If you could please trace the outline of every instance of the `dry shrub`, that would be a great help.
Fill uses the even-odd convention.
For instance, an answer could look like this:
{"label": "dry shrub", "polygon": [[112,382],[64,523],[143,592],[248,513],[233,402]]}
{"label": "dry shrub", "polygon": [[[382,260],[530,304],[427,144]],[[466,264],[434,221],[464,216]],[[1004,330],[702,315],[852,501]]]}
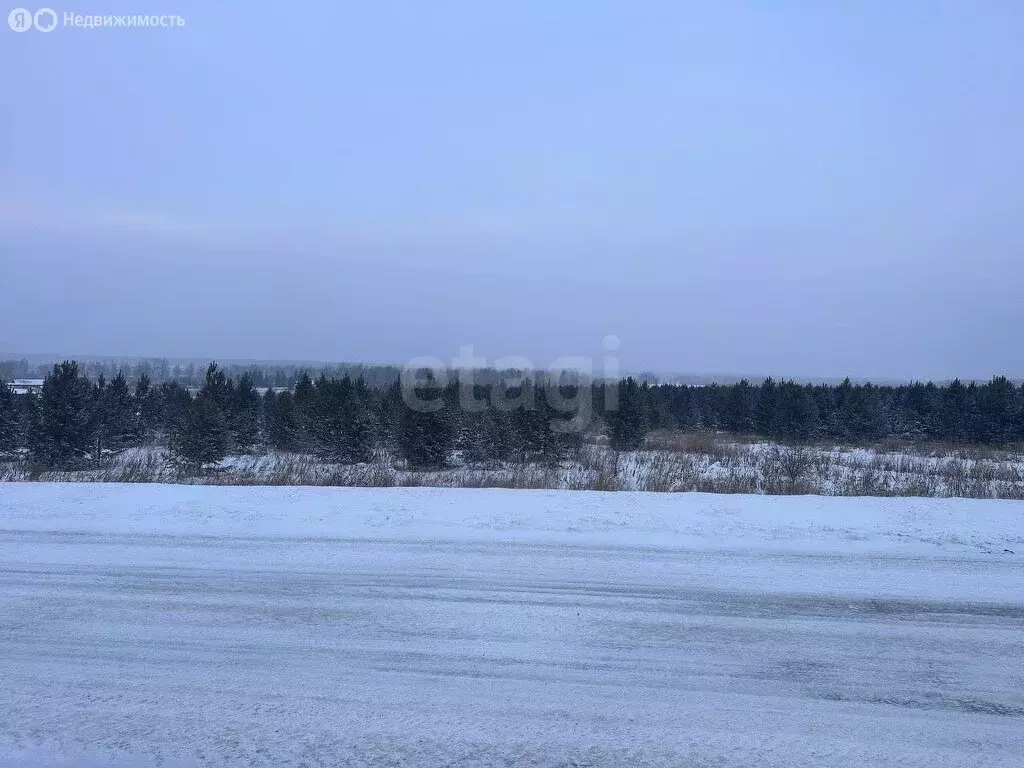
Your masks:
{"label": "dry shrub", "polygon": [[164,456],[148,452],[143,454],[127,458],[104,470],[100,482],[139,483],[149,483],[164,479],[167,473],[167,463]]}
{"label": "dry shrub", "polygon": [[655,492],[668,492],[674,489],[681,474],[680,458],[664,452],[657,452],[646,457],[643,463],[643,471],[639,479],[639,490]]}
{"label": "dry shrub", "polygon": [[709,431],[690,432],[670,431],[659,431],[649,434],[645,441],[645,447],[652,450],[659,450],[692,455],[707,456],[717,461],[734,459],[740,452],[738,446],[730,439]]}
{"label": "dry shrub", "polygon": [[1011,485],[1003,485],[997,488],[994,497],[999,499],[1020,500],[1024,500],[1024,484],[1017,484]]}
{"label": "dry shrub", "polygon": [[27,481],[31,479],[31,471],[29,466],[24,462],[17,461],[11,462],[0,463],[0,482],[4,482]]}
{"label": "dry shrub", "polygon": [[556,469],[533,466],[517,466],[510,470],[494,473],[486,473],[478,479],[474,487],[489,488],[528,489],[551,489],[559,487],[560,483],[559,473]]}
{"label": "dry shrub", "polygon": [[618,470],[618,454],[616,454],[614,460],[608,462],[601,466],[595,474],[593,478],[592,490],[603,491],[615,491],[624,490],[624,484]]}
{"label": "dry shrub", "polygon": [[594,475],[591,483],[586,489],[590,490],[611,492],[616,491],[625,490],[624,485],[620,478],[612,472],[601,471]]}
{"label": "dry shrub", "polygon": [[54,470],[36,468],[22,459],[0,461],[0,481],[111,482],[165,482],[219,485],[330,485],[356,487],[411,486],[575,490],[794,494],[809,493],[858,496],[941,496],[1024,499],[1024,461],[1006,452],[959,447],[941,454],[903,453],[873,453],[864,450],[848,451],[827,447],[737,444],[710,432],[659,432],[650,435],[647,450],[619,453],[596,443],[585,443],[577,456],[558,465],[496,463],[435,471],[396,469],[385,455],[371,464],[341,465],[328,463],[309,455],[271,452],[265,455],[233,458],[222,467],[199,471],[175,466],[162,451],[151,448],[109,458],[102,467]]}
{"label": "dry shrub", "polygon": [[396,479],[396,485],[402,487],[424,487],[430,485],[422,473],[412,472],[405,472]]}
{"label": "dry shrub", "polygon": [[703,477],[698,479],[693,488],[694,491],[708,493],[735,494],[751,494],[758,493],[757,481],[755,477],[731,473],[724,477]]}

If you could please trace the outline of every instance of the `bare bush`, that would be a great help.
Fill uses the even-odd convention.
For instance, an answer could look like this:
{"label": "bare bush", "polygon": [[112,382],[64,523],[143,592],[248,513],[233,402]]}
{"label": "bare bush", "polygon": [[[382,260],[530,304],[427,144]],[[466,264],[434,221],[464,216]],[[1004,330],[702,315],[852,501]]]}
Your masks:
{"label": "bare bush", "polygon": [[803,482],[809,480],[811,471],[814,467],[812,450],[803,446],[792,447],[774,446],[762,454],[759,467],[764,491],[771,494],[813,493],[813,484]]}
{"label": "bare bush", "polygon": [[783,475],[793,489],[808,475],[813,466],[812,451],[804,446],[797,446],[778,449],[778,460]]}

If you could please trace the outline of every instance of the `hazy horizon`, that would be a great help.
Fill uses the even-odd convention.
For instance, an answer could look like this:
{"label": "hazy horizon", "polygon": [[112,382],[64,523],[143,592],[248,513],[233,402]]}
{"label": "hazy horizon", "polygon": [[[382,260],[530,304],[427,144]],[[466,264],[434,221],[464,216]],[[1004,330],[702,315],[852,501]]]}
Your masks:
{"label": "hazy horizon", "polygon": [[[295,14],[259,0],[237,11],[189,0],[131,10],[180,14],[181,28],[0,32],[0,66],[6,85],[0,116],[0,350],[134,357],[329,360],[398,364],[423,355],[449,361],[467,344],[486,359],[523,355],[542,368],[563,356],[603,357],[605,336],[617,336],[622,371],[874,380],[1024,378],[1020,289],[1024,282],[1024,95],[1023,5],[739,4],[520,3],[513,6],[307,3]],[[125,12],[102,0],[89,13]]]}
{"label": "hazy horizon", "polygon": [[[171,365],[189,365],[204,366],[214,362],[223,367],[307,367],[311,369],[350,366],[403,368],[409,361],[270,359],[197,356],[172,357],[160,356],[135,356],[69,353],[29,353],[0,350],[0,362],[25,360],[32,366],[56,364],[61,361],[72,360],[82,363],[118,363],[132,364],[163,361]],[[999,372],[977,376],[958,376],[949,378],[836,376],[791,376],[783,372],[760,372],[756,371],[738,372],[675,370],[623,369],[619,368],[617,378],[629,376],[646,378],[653,377],[662,382],[699,383],[704,384],[715,383],[730,384],[745,379],[753,384],[758,384],[770,377],[776,380],[791,380],[802,382],[836,384],[847,378],[854,383],[871,383],[881,385],[895,385],[917,381],[946,384],[955,379],[965,382],[986,383],[994,377],[1007,375]],[[600,358],[594,358],[594,376],[606,378],[600,368]],[[1011,381],[1024,385],[1024,377],[1007,376]],[[486,366],[476,366],[481,369],[494,369],[494,360],[489,360]],[[534,369],[543,372],[548,366],[537,364]]]}

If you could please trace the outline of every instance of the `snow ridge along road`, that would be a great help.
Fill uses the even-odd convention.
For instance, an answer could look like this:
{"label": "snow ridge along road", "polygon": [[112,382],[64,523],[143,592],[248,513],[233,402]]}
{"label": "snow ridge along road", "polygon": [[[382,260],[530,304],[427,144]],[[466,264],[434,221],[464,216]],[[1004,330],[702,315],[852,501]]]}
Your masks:
{"label": "snow ridge along road", "polygon": [[428,489],[223,488],[173,486],[6,484],[0,495],[0,764],[24,766],[380,765],[553,766],[1024,766],[1024,505],[1017,502]]}

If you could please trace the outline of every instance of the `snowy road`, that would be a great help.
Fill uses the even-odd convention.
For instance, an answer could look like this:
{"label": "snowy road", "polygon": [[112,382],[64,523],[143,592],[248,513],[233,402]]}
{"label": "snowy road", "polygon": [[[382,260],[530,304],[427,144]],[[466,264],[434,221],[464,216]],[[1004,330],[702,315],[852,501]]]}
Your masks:
{"label": "snowy road", "polygon": [[[929,555],[883,542],[873,551],[796,545],[791,520],[786,548],[705,547],[614,545],[581,529],[574,542],[541,533],[510,538],[494,524],[491,537],[423,538],[415,527],[346,536],[339,522],[329,538],[271,530],[242,512],[275,509],[276,489],[118,490],[48,486],[24,487],[0,502],[0,765],[218,765],[787,766],[1021,766],[1024,758],[1024,567],[1017,554],[937,550]],[[350,492],[343,500],[354,518],[370,504],[390,521],[419,504],[495,504],[495,521],[555,499],[593,516],[595,505],[645,506],[645,496],[416,491]],[[1019,528],[1020,507],[1009,506],[1005,537],[991,521],[985,539],[1006,543]],[[678,516],[696,515],[693,498],[678,497]],[[944,533],[964,542],[970,520]],[[66,505],[62,524],[50,503]]]}

